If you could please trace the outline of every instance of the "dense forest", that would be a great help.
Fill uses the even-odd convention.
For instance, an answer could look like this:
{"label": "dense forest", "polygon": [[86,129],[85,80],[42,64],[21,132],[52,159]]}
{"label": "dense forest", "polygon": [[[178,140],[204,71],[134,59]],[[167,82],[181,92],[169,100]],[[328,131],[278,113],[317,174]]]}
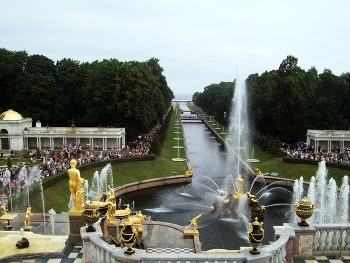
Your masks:
{"label": "dense forest", "polygon": [[[250,114],[252,132],[267,136],[276,137],[283,142],[292,143],[305,140],[307,129],[331,129],[346,130],[350,129],[350,72],[344,73],[339,76],[334,75],[330,69],[325,69],[320,75],[314,67],[306,71],[302,69],[298,66],[298,59],[292,56],[288,56],[282,62],[277,70],[266,71],[262,74],[253,74],[249,75],[245,82],[247,87],[248,97],[248,106]],[[236,80],[232,82],[222,82],[218,84],[212,84],[205,87],[203,92],[196,92],[192,98],[195,104],[199,106],[209,115],[213,115],[222,122],[229,120],[229,116],[224,118],[224,112],[229,113]]]}
{"label": "dense forest", "polygon": [[161,120],[169,107],[174,96],[173,91],[169,88],[158,59],[152,58],[144,62],[133,61],[123,62],[113,59],[90,62],[81,62],[65,58],[56,62],[42,55],[30,55],[25,51],[10,51],[0,47],[0,113],[11,108],[26,117],[31,117],[33,121],[40,120],[43,125],[55,127],[64,126],[70,126],[73,120],[76,126],[83,127],[126,127],[128,139],[132,139],[139,134],[148,132]]}
{"label": "dense forest", "polygon": [[[133,61],[123,62],[113,59],[89,62],[82,62],[65,58],[56,62],[42,55],[30,55],[25,51],[10,51],[0,47],[0,112],[10,109],[17,111],[25,117],[31,117],[34,121],[39,120],[46,126],[70,126],[73,120],[76,126],[85,127],[101,126],[106,127],[123,127],[127,129],[128,139],[132,139],[141,133],[146,133],[162,119],[174,96],[173,91],[169,88],[158,59],[152,58],[144,62]],[[344,73],[340,76],[334,75],[330,69],[325,69],[320,75],[314,67],[306,71],[298,67],[298,59],[289,55],[276,70],[266,71],[262,74],[252,74],[245,80],[248,92],[248,104],[251,122],[251,131],[278,138],[284,142],[293,143],[305,139],[307,129],[350,129],[350,72]],[[230,113],[235,81],[209,85],[205,87],[203,92],[196,92],[193,96],[193,101],[210,115],[213,115],[224,124],[230,117],[224,118],[224,112]]]}

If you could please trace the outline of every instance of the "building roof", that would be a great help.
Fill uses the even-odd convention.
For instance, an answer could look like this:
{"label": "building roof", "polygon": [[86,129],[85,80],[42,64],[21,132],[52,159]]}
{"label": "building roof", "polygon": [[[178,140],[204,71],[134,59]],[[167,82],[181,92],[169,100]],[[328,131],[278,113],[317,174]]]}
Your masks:
{"label": "building roof", "polygon": [[0,120],[20,120],[24,119],[22,115],[15,111],[11,109],[8,109],[8,110],[0,114]]}

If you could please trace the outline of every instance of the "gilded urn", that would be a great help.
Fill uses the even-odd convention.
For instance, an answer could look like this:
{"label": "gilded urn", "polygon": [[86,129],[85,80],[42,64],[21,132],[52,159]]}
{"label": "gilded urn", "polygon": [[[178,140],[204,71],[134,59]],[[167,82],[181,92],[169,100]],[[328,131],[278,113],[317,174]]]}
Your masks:
{"label": "gilded urn", "polygon": [[128,254],[132,254],[136,251],[132,249],[137,240],[137,230],[133,225],[131,221],[128,217],[126,223],[122,224],[121,223],[120,235],[124,244],[127,248],[127,250],[123,253]]}
{"label": "gilded urn", "polygon": [[257,248],[261,243],[264,237],[264,230],[262,226],[263,224],[263,222],[259,222],[257,217],[256,217],[254,222],[249,224],[249,229],[247,232],[250,244],[252,245],[253,249],[249,251],[249,252],[254,255],[259,254],[261,253],[257,250]]}
{"label": "gilded urn", "polygon": [[99,207],[90,200],[91,201],[87,201],[84,206],[84,210],[81,215],[85,224],[88,226],[86,229],[87,232],[95,232],[96,230],[94,226],[93,225],[99,220],[100,216]]}
{"label": "gilded urn", "polygon": [[309,226],[309,224],[305,221],[312,216],[315,208],[315,204],[311,203],[306,196],[302,200],[294,204],[294,209],[296,213],[296,214],[300,219],[302,221],[298,222],[299,227],[300,226]]}

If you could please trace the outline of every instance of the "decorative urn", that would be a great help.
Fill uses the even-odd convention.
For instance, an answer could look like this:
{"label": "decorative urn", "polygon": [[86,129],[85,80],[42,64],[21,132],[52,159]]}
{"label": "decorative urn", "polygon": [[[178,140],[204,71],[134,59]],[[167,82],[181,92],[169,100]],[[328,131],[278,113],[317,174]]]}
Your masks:
{"label": "decorative urn", "polygon": [[296,214],[300,219],[302,221],[298,222],[298,225],[304,227],[310,225],[305,221],[312,216],[315,208],[315,204],[311,203],[307,198],[308,197],[303,197],[302,200],[294,204],[294,209],[296,213]]}
{"label": "decorative urn", "polygon": [[90,202],[86,202],[84,206],[84,210],[81,215],[85,224],[88,226],[86,229],[87,232],[95,232],[96,230],[94,226],[93,225],[99,220],[100,216],[99,207],[90,200]]}
{"label": "decorative urn", "polygon": [[263,223],[258,221],[258,218],[256,217],[254,222],[249,224],[249,229],[247,232],[250,244],[252,245],[253,249],[249,251],[249,252],[254,255],[259,254],[261,253],[257,250],[257,248],[261,243],[264,237],[264,230],[262,227]]}
{"label": "decorative urn", "polygon": [[132,248],[136,242],[137,236],[137,229],[133,226],[132,222],[128,216],[126,223],[125,221],[125,223],[121,225],[120,234],[121,237],[124,244],[127,248],[127,250],[123,253],[131,255],[132,254],[136,251],[132,249]]}

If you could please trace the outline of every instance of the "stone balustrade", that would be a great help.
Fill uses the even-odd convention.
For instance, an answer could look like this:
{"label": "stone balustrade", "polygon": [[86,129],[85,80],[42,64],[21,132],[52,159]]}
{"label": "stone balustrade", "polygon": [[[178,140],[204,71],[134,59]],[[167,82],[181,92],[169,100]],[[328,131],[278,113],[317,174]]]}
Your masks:
{"label": "stone balustrade", "polygon": [[281,234],[277,240],[273,243],[267,246],[262,247],[262,251],[266,252],[271,254],[270,261],[268,262],[273,263],[282,263],[287,262],[286,257],[286,245],[289,240],[290,236],[289,234],[283,233],[285,234]]}
{"label": "stone balustrade", "polygon": [[213,252],[211,251],[198,253],[178,252],[166,252],[158,253],[156,252],[150,253],[146,250],[138,249],[135,248],[135,254],[129,255],[124,253],[126,248],[115,247],[106,243],[101,239],[102,233],[99,227],[96,232],[87,233],[85,228],[81,228],[81,233],[83,241],[84,257],[84,262],[88,263],[103,262],[111,263],[122,262],[140,262],[147,263],[176,262],[185,262],[190,263],[201,262],[206,263],[225,262],[248,263],[248,262],[265,263],[276,263],[287,262],[285,258],[286,254],[286,245],[290,237],[288,234],[283,234],[273,243],[271,245],[263,246],[259,249],[260,254],[256,255],[249,254],[250,247],[239,251],[222,250]]}
{"label": "stone balustrade", "polygon": [[350,224],[316,224],[312,225],[316,231],[314,235],[313,244],[313,255],[326,255],[331,256],[346,255],[350,255]]}
{"label": "stone balustrade", "polygon": [[269,245],[265,245],[258,248],[261,254],[255,255],[250,254],[247,248],[236,251],[225,250],[211,251],[203,251],[199,253],[187,252],[174,252],[150,253],[146,250],[136,249],[134,254],[128,255],[124,253],[126,248],[115,247],[106,243],[101,239],[102,233],[100,229],[96,232],[90,233],[86,233],[85,228],[81,228],[81,233],[84,244],[84,262],[88,263],[97,262],[105,262],[109,263],[124,262],[142,262],[146,263],[175,262],[185,262],[190,263],[201,262],[205,263],[226,262],[246,263],[250,262],[263,263],[283,263],[292,262],[294,258],[299,257],[306,258],[319,255],[328,256],[341,256],[350,255],[350,224],[340,224],[314,225],[307,227],[301,227],[294,223],[288,223],[281,226],[274,227],[276,240]]}

